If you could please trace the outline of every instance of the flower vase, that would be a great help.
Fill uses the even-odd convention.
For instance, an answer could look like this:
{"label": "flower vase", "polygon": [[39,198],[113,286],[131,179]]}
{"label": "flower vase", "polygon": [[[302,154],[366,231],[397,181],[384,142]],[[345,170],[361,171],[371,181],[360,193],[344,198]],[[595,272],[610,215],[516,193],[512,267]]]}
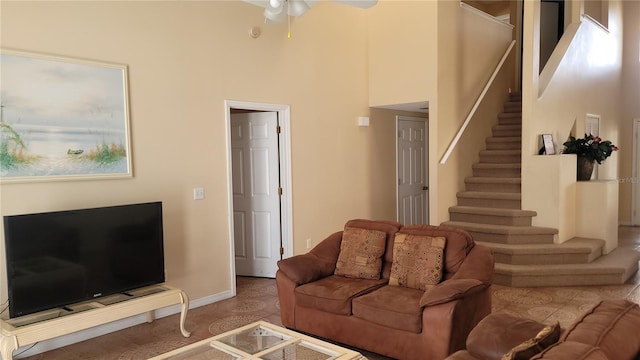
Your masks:
{"label": "flower vase", "polygon": [[590,181],[594,167],[595,161],[584,156],[577,156],[577,181]]}

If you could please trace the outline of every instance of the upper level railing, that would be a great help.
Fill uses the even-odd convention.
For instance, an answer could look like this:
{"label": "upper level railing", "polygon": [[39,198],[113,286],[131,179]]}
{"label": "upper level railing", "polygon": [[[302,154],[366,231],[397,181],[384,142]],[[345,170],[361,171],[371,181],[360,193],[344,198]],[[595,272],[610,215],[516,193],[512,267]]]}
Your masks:
{"label": "upper level railing", "polygon": [[514,46],[517,41],[513,40],[505,52],[500,61],[493,72],[490,78],[477,99],[465,120],[456,134],[449,145],[449,146],[439,162],[444,165],[455,148],[466,128],[475,114],[476,111],[502,67]]}

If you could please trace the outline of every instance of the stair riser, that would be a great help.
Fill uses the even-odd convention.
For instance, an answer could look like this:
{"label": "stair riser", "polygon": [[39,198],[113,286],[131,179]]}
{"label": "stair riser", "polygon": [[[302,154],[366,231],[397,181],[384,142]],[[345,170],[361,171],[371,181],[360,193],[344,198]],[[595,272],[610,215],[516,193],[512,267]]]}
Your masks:
{"label": "stair riser", "polygon": [[508,254],[500,253],[500,250],[493,250],[495,262],[499,263],[517,265],[540,265],[563,264],[586,264],[592,261],[596,258],[601,255],[600,251],[590,254],[512,254]]}
{"label": "stair riser", "polygon": [[552,244],[554,241],[554,235],[538,234],[517,235],[497,234],[484,233],[467,230],[473,237],[475,241],[488,242],[504,244]]}
{"label": "stair riser", "polygon": [[463,206],[488,207],[507,209],[521,209],[521,200],[493,199],[471,198],[458,198],[458,205]]}
{"label": "stair riser", "polygon": [[499,285],[514,287],[529,287],[582,286],[601,285],[624,284],[623,276],[619,274],[588,274],[560,275],[552,276],[548,275],[542,276],[517,276],[501,274],[494,272],[493,283]]}
{"label": "stair riser", "polygon": [[499,118],[498,121],[498,125],[520,125],[522,124],[522,120],[521,117],[514,117],[510,118]]}
{"label": "stair riser", "polygon": [[518,113],[505,113],[498,115],[498,125],[522,125],[522,114]]}
{"label": "stair riser", "polygon": [[473,176],[480,177],[497,177],[518,178],[521,176],[521,168],[513,169],[494,169],[474,168],[473,171]]}
{"label": "stair riser", "polygon": [[466,183],[466,191],[475,191],[494,192],[521,193],[521,185],[519,184],[481,183]]}
{"label": "stair riser", "polygon": [[504,112],[511,113],[517,112],[521,112],[522,111],[522,107],[521,103],[506,103],[504,107]]}
{"label": "stair riser", "polygon": [[507,129],[494,129],[493,128],[492,133],[494,137],[512,137],[516,136],[521,137],[521,130]]}
{"label": "stair riser", "polygon": [[517,154],[518,155],[513,155],[491,154],[481,154],[480,157],[480,162],[483,163],[505,164],[510,163],[508,164],[515,163],[521,163],[521,155]]}
{"label": "stair riser", "polygon": [[521,216],[514,217],[504,216],[498,216],[462,213],[452,212],[450,216],[451,221],[457,221],[474,223],[485,224],[499,225],[512,226],[531,226],[531,217]]}
{"label": "stair riser", "polygon": [[521,143],[519,142],[492,142],[486,144],[486,149],[489,150],[520,150],[521,148]]}

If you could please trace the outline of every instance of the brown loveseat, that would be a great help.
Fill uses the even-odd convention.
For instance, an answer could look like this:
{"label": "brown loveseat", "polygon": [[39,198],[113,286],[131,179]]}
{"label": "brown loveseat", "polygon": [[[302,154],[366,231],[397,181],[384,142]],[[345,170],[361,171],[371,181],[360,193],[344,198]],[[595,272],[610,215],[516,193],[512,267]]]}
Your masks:
{"label": "brown loveseat", "polygon": [[[446,227],[419,225],[406,226],[390,221],[352,220],[345,224],[345,230],[334,233],[320,243],[308,253],[279,261],[276,279],[283,326],[398,359],[442,359],[465,346],[465,340],[475,325],[491,311],[491,285],[494,262],[492,253],[488,248],[475,244],[470,235],[462,230]],[[344,264],[340,253],[346,253],[347,239],[351,242],[353,231],[361,236],[363,230],[383,235],[381,267],[374,278],[359,278],[361,272],[344,275],[336,275]],[[417,261],[402,269],[414,269],[400,276],[399,264],[407,245],[422,247],[427,241],[436,248],[443,244],[444,248],[440,251],[441,277],[435,284],[428,284],[421,290],[414,278],[433,273],[433,268],[415,272],[415,268],[424,268],[424,262]],[[399,244],[396,250],[397,260],[394,264],[394,244]],[[376,247],[367,242],[361,249]],[[433,251],[412,250],[405,254]]]}
{"label": "brown loveseat", "polygon": [[547,326],[532,320],[518,318],[505,314],[492,314],[483,319],[467,338],[467,349],[459,351],[447,358],[447,360],[509,360],[513,359],[552,360],[640,360],[640,307],[634,303],[621,299],[602,301],[586,312],[562,332],[558,325]]}

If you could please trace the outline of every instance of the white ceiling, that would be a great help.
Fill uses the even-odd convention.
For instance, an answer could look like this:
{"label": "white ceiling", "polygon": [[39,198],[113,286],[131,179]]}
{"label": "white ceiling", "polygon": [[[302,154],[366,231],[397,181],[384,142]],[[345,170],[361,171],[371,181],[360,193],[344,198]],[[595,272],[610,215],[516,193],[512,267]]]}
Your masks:
{"label": "white ceiling", "polygon": [[396,104],[380,106],[375,106],[375,108],[379,108],[396,110],[412,112],[425,113],[429,113],[428,106],[429,108],[429,101],[424,101],[422,102],[416,102],[410,103]]}

